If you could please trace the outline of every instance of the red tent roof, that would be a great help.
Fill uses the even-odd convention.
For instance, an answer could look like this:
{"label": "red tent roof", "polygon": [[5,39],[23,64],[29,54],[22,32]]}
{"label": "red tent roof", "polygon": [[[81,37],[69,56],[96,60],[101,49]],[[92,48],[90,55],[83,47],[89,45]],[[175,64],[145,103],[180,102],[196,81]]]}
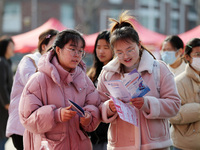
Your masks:
{"label": "red tent roof", "polygon": [[132,20],[134,26],[139,35],[140,39],[142,43],[142,44],[147,45],[153,45],[157,47],[161,47],[160,46],[164,40],[166,36],[166,35],[161,34],[150,30],[146,28],[137,22],[136,20]]}
{"label": "red tent roof", "polygon": [[89,53],[93,53],[95,42],[97,37],[99,33],[99,32],[96,33],[88,35],[84,35],[85,43],[86,41],[85,51]]}
{"label": "red tent roof", "polygon": [[181,34],[179,34],[179,36],[183,41],[185,45],[189,40],[191,40],[193,38],[200,38],[200,25],[188,31]]}
{"label": "red tent roof", "polygon": [[[134,20],[132,20],[134,26],[139,35],[141,41],[144,46],[155,47],[159,48],[162,43],[164,40],[166,36],[156,32],[150,30],[144,27],[136,21]],[[84,38],[86,42],[86,46],[85,50],[88,52],[92,53],[94,49],[95,41],[99,33],[100,32],[89,35],[85,35]]]}
{"label": "red tent roof", "polygon": [[66,29],[66,28],[61,22],[54,18],[50,18],[48,21],[39,27],[32,30],[28,32],[14,36],[12,37],[15,43],[15,52],[23,53],[27,53],[31,52],[37,48],[38,42],[38,38],[40,34],[44,31],[48,29],[55,29],[59,31]]}

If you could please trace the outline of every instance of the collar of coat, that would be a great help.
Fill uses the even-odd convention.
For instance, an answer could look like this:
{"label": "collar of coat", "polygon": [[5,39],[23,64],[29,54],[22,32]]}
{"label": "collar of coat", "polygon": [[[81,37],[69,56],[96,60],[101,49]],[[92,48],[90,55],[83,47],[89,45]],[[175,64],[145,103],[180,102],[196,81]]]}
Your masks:
{"label": "collar of coat", "polygon": [[72,84],[73,84],[78,91],[80,91],[85,88],[86,88],[86,83],[85,79],[86,73],[85,75],[86,67],[86,66],[84,62],[82,60],[79,64],[72,72],[69,72],[63,69],[58,62],[58,61],[53,51],[51,51],[43,55],[42,56],[39,61],[38,66],[39,72],[43,72],[44,73],[51,78],[52,78],[53,81],[60,86],[61,86],[61,82],[62,82],[67,85],[71,83]]}
{"label": "collar of coat", "polygon": [[189,64],[187,64],[185,70],[187,76],[192,79],[192,83],[194,88],[195,93],[196,93],[200,92],[199,90],[200,84],[200,76],[193,70]]}
{"label": "collar of coat", "polygon": [[[153,70],[153,66],[155,59],[153,57],[148,51],[144,50],[142,54],[141,59],[139,63],[138,70],[136,70],[140,73],[146,71],[150,73],[151,74]],[[115,58],[102,68],[106,71],[107,71],[111,72],[110,77],[114,74],[116,73],[120,73],[120,62],[119,62],[117,57]],[[106,79],[109,80],[109,77]]]}

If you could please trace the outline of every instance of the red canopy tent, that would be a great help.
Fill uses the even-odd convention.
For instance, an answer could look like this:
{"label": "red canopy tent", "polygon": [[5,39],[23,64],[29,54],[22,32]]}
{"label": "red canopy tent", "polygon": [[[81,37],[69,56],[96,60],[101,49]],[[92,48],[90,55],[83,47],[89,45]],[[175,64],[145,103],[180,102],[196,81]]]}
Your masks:
{"label": "red canopy tent", "polygon": [[99,32],[93,34],[87,35],[82,36],[84,37],[86,43],[85,50],[86,52],[91,53],[93,52],[96,39],[99,33]]}
{"label": "red canopy tent", "polygon": [[14,36],[12,37],[15,43],[15,52],[20,53],[29,53],[36,49],[38,44],[38,38],[40,34],[44,31],[48,29],[55,29],[59,31],[66,29],[66,28],[61,22],[54,18],[50,18],[48,21],[39,27],[32,30],[28,32]]}
{"label": "red canopy tent", "polygon": [[139,35],[141,41],[143,45],[152,45],[156,47],[160,47],[160,46],[165,38],[167,36],[150,30],[146,28],[140,24],[135,20],[132,20],[134,26]]}
{"label": "red canopy tent", "polygon": [[[141,41],[143,45],[147,47],[148,49],[153,51],[159,49],[166,36],[156,32],[150,30],[144,27],[135,20],[132,20],[134,26],[139,35]],[[92,53],[94,48],[95,41],[98,35],[98,33],[96,33],[89,35],[85,35],[84,37],[86,42],[86,46],[85,50]]]}
{"label": "red canopy tent", "polygon": [[193,38],[200,38],[200,25],[192,29],[181,34],[179,34],[179,36],[183,41],[185,45],[189,40],[191,40]]}

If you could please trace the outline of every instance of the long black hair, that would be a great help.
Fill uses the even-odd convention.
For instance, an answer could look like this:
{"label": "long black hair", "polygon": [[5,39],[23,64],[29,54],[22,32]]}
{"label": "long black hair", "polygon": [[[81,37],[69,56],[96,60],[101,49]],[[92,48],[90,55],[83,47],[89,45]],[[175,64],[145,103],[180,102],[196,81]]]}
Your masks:
{"label": "long black hair", "polygon": [[101,39],[107,40],[106,41],[110,46],[109,40],[110,42],[110,32],[106,30],[105,30],[101,32],[100,32],[97,37],[95,42],[94,51],[94,60],[93,65],[90,69],[87,74],[89,77],[93,82],[94,84],[97,79],[101,71],[103,66],[104,66],[104,63],[100,61],[98,57],[97,56],[96,50],[98,41]]}
{"label": "long black hair", "polygon": [[58,33],[55,40],[53,45],[48,51],[52,50],[56,53],[54,53],[56,56],[57,58],[56,47],[58,47],[62,49],[65,45],[66,44],[71,41],[76,45],[78,44],[79,40],[81,40],[83,45],[83,50],[85,47],[85,41],[81,34],[81,33],[78,32],[78,31],[71,29],[68,29],[64,30]]}
{"label": "long black hair", "polygon": [[63,48],[65,45],[66,44],[71,41],[75,43],[76,45],[79,41],[80,40],[81,40],[83,44],[83,48],[85,48],[85,41],[81,35],[82,34],[77,31],[72,29],[67,29],[65,30],[64,30],[59,33],[58,34],[55,41],[53,45],[53,48],[54,50],[56,46],[60,48]]}
{"label": "long black hair", "polygon": [[169,35],[171,36],[167,36],[164,41],[165,42],[169,42],[174,48],[178,50],[178,49],[182,48],[183,49],[184,48],[184,44],[180,37],[176,35]]}
{"label": "long black hair", "polygon": [[0,38],[0,56],[5,57],[5,56],[7,49],[8,46],[11,41],[14,45],[14,43],[13,39],[9,36],[5,36],[7,35],[3,36]]}

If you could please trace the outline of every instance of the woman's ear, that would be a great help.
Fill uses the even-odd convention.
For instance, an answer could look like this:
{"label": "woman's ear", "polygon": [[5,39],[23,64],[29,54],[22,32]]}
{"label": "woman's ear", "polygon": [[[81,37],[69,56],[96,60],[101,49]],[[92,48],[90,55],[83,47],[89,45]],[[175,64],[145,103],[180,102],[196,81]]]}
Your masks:
{"label": "woman's ear", "polygon": [[57,55],[59,55],[61,51],[61,48],[57,46],[55,48]]}
{"label": "woman's ear", "polygon": [[142,44],[141,46],[141,41],[139,41],[138,46],[140,50],[141,48]]}
{"label": "woman's ear", "polygon": [[42,49],[41,54],[44,54],[47,50],[46,49],[46,45],[44,44],[43,43],[41,47]]}
{"label": "woman's ear", "polygon": [[46,49],[46,45],[44,44],[42,44],[42,50],[45,51]]}
{"label": "woman's ear", "polygon": [[180,57],[184,55],[184,50],[185,49],[181,48],[178,50],[178,54]]}
{"label": "woman's ear", "polygon": [[185,54],[184,57],[187,62],[190,63],[190,62],[192,58],[187,54]]}

